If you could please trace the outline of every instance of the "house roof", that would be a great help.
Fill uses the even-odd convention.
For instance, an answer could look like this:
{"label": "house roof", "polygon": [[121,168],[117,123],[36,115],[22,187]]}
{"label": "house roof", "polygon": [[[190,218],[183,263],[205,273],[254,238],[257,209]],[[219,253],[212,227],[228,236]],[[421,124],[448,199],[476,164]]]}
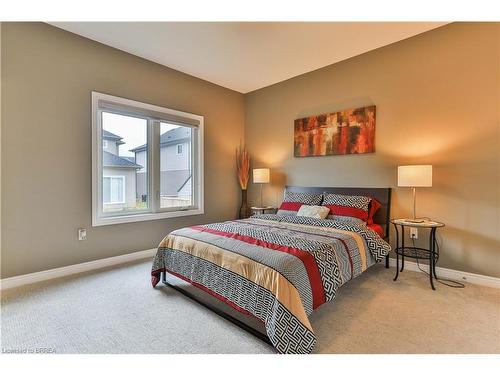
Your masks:
{"label": "house roof", "polygon": [[188,182],[191,178],[191,172],[188,177],[186,179],[180,186],[177,190],[177,192],[178,194],[181,190]]}
{"label": "house roof", "polygon": [[161,189],[161,193],[167,195],[176,196],[189,180],[191,176],[191,172],[188,170],[171,170],[169,171],[163,171],[160,173],[161,183],[160,182]]}
{"label": "house roof", "polygon": [[110,132],[103,129],[102,132],[102,138],[105,139],[109,139],[120,140],[123,138],[115,134]]}
{"label": "house roof", "polygon": [[106,140],[110,140],[114,141],[119,145],[124,144],[126,143],[122,141],[122,137],[110,132],[103,129],[102,132],[102,139]]}
{"label": "house roof", "polygon": [[[160,147],[164,147],[181,143],[186,140],[190,139],[191,135],[191,128],[185,127],[180,127],[173,129],[161,134],[160,139]],[[147,145],[145,144],[130,150],[132,152],[137,152],[145,150]]]}
{"label": "house roof", "polygon": [[135,157],[133,156],[120,156],[120,157],[129,161],[133,163],[135,163]]}
{"label": "house roof", "polygon": [[129,168],[133,168],[138,169],[143,167],[139,165],[134,162],[131,161],[119,156],[106,151],[103,151],[103,166],[106,167],[114,167]]}

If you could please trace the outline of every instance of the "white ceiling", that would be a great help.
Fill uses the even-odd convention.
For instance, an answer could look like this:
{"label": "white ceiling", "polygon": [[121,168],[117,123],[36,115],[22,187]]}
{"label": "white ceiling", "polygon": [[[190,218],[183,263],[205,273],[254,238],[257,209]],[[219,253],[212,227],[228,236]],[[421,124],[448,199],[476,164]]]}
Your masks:
{"label": "white ceiling", "polygon": [[252,91],[401,40],[446,24],[435,22],[307,22],[298,23],[258,22],[114,22],[59,22],[52,25],[211,82],[244,93]]}

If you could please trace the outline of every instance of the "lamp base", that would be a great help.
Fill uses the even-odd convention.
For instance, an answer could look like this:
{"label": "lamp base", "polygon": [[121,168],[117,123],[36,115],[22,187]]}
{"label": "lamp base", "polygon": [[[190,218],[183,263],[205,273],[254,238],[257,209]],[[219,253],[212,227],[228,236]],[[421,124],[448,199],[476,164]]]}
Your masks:
{"label": "lamp base", "polygon": [[416,188],[414,187],[412,188],[413,194],[413,219],[408,219],[407,222],[414,223],[423,223],[425,220],[416,217]]}

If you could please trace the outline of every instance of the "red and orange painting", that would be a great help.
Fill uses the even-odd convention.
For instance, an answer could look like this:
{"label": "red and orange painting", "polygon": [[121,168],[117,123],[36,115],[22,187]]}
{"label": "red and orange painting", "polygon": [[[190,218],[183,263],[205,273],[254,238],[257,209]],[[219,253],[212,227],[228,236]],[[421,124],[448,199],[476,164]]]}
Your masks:
{"label": "red and orange painting", "polygon": [[370,153],[375,152],[375,106],[370,106],[366,107],[350,109],[298,119],[294,121],[294,156],[299,157],[355,154]]}

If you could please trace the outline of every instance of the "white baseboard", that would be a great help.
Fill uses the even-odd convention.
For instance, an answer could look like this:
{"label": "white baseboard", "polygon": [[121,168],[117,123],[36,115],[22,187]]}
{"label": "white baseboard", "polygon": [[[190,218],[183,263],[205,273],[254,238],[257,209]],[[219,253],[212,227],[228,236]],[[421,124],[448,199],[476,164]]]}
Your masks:
{"label": "white baseboard", "polygon": [[[150,249],[122,255],[58,268],[4,279],[0,279],[0,290],[8,289],[42,281],[53,279],[66,276],[108,267],[146,258],[153,257],[157,249]],[[436,267],[436,272],[439,277],[468,282],[474,284],[497,288],[500,288],[500,278],[498,278],[439,267]],[[416,263],[405,260],[405,270],[416,271],[420,271]],[[390,267],[396,267],[396,259],[390,257]],[[422,268],[426,268],[428,266],[423,264]]]}
{"label": "white baseboard", "polygon": [[[482,275],[465,272],[456,270],[439,267],[436,267],[436,273],[438,277],[445,278],[453,280],[469,282],[469,283],[474,284],[496,288],[500,288],[500,278],[498,278]],[[417,263],[405,260],[404,270],[416,271],[420,272]],[[396,259],[390,257],[390,266],[395,268],[396,264]],[[421,264],[422,269],[428,271],[428,264]]]}
{"label": "white baseboard", "polygon": [[7,278],[0,280],[0,290],[8,289],[42,281],[66,276],[103,268],[142,259],[153,257],[156,252],[156,249],[150,249],[112,257],[77,264],[43,271],[39,272]]}

